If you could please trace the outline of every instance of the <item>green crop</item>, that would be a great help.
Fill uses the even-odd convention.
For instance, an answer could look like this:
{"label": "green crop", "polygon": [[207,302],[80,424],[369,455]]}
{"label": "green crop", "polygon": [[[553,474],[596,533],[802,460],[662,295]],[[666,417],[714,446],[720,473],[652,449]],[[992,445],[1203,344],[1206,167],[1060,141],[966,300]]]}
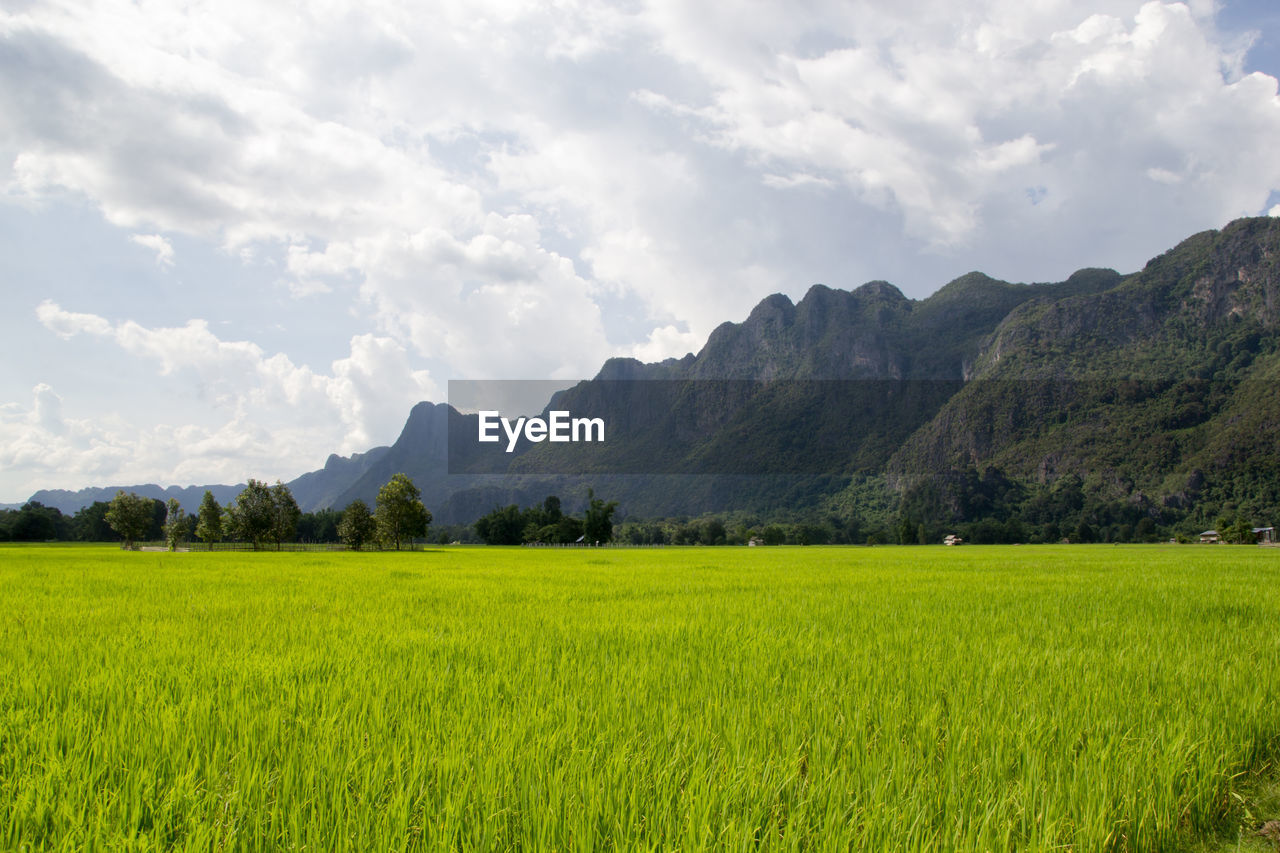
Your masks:
{"label": "green crop", "polygon": [[577,850],[1168,850],[1220,826],[1232,800],[1233,776],[1280,757],[1280,550],[1245,547],[967,547],[958,548],[450,549],[413,553],[129,553],[106,547],[0,548],[0,847],[40,849]]}

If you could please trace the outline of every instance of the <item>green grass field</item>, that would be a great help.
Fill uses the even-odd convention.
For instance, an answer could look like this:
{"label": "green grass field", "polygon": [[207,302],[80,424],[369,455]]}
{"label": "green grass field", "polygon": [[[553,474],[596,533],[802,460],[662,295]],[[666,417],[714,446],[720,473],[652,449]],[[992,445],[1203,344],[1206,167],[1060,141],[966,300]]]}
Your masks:
{"label": "green grass field", "polygon": [[708,548],[604,551],[459,548],[406,554],[126,553],[110,547],[0,547],[0,845],[6,849],[581,850],[1180,850],[1222,836],[1234,850],[1241,822],[1275,816],[1246,812],[1240,793],[1280,755],[1280,549],[1221,547]]}

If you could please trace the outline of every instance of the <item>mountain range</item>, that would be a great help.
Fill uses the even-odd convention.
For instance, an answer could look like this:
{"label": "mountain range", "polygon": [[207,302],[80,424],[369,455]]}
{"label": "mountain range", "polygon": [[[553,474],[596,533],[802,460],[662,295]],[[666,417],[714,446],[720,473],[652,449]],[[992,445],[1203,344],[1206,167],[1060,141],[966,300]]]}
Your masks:
{"label": "mountain range", "polygon": [[[551,491],[580,502],[588,487],[619,501],[625,515],[654,517],[740,510],[767,516],[795,512],[858,513],[872,505],[925,522],[964,520],[984,511],[982,503],[1015,493],[1024,504],[1066,489],[1166,521],[1175,516],[1212,518],[1223,510],[1263,516],[1280,508],[1280,351],[1280,218],[1251,218],[1192,236],[1130,275],[1088,267],[1057,283],[1015,284],[969,272],[922,300],[910,300],[890,283],[877,280],[848,291],[815,284],[798,303],[779,293],[763,299],[743,322],[719,325],[698,353],[656,363],[611,358],[594,377],[556,395],[547,407],[600,414],[617,429],[617,439],[589,450],[541,443],[509,455],[501,469],[475,467],[450,447],[449,434],[474,434],[474,417],[428,401],[414,406],[396,442],[348,457],[330,456],[323,467],[288,483],[304,510],[344,506],[356,497],[372,503],[378,488],[398,471],[412,476],[439,521],[465,524],[500,503],[539,501]],[[115,494],[113,489],[37,492],[31,499],[68,512]],[[205,489],[131,488],[195,508]],[[239,487],[211,487],[224,504]]]}

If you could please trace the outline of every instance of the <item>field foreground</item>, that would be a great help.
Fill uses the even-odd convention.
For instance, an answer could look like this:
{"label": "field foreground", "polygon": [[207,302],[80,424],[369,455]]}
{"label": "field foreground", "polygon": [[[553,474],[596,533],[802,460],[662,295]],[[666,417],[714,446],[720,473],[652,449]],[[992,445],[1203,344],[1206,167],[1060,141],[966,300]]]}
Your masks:
{"label": "field foreground", "polygon": [[1171,850],[1238,820],[1240,779],[1280,758],[1280,550],[1233,547],[968,547],[549,550],[456,548],[412,554],[126,553],[110,547],[0,547],[0,847],[40,849],[581,850]]}

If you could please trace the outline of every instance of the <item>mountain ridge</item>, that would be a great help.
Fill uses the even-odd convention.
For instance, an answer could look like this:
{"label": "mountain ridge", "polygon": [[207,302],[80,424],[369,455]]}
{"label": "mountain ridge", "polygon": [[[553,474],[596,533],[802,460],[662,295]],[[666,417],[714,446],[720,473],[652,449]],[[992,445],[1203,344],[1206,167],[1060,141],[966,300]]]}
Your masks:
{"label": "mountain ridge", "polygon": [[[1276,268],[1280,250],[1280,222],[1261,216],[1190,236],[1131,274],[1086,266],[1060,282],[1018,284],[973,271],[955,278],[924,299],[910,300],[888,281],[870,281],[849,291],[814,283],[797,302],[778,292],[762,299],[742,322],[717,325],[699,352],[650,364],[627,358],[608,358],[594,377],[555,395],[558,408],[591,401],[635,421],[637,446],[660,451],[664,434],[684,436],[669,465],[740,455],[767,460],[799,430],[812,447],[848,460],[832,474],[845,480],[815,487],[753,485],[718,477],[686,480],[683,486],[601,473],[591,480],[637,514],[677,514],[747,508],[767,512],[799,507],[845,512],[852,504],[850,478],[883,477],[883,488],[907,502],[920,483],[957,480],[950,472],[991,466],[1035,487],[1065,476],[1112,480],[1098,492],[1127,499],[1138,493],[1154,513],[1214,495],[1215,506],[1270,500],[1280,475],[1259,459],[1280,420],[1265,389],[1280,373],[1275,332],[1280,316]],[[466,419],[444,403],[415,404],[396,442],[349,457],[330,456],[322,468],[290,481],[303,508],[340,507],[357,497],[371,502],[381,484],[401,470],[413,477],[440,520],[466,521],[496,503],[539,501],[546,490],[585,491],[582,479],[539,475],[532,463],[554,456],[548,444],[529,454],[514,454],[507,475],[462,475],[448,472],[448,432]],[[820,394],[776,387],[777,380],[914,382],[932,390],[902,412],[849,412],[846,433],[823,412]],[[667,405],[636,418],[608,386],[634,380],[749,382],[729,395],[675,390]],[[625,451],[599,451],[603,471]],[[1238,470],[1252,464],[1262,472],[1252,479]],[[1009,393],[1042,382],[1035,394]]]}

